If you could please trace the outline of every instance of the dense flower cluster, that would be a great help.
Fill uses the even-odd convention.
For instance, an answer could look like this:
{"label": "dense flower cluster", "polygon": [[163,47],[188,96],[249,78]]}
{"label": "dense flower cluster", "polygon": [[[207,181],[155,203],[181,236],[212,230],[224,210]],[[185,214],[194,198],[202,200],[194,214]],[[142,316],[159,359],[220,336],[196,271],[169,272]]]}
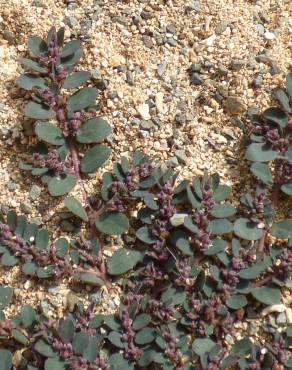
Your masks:
{"label": "dense flower cluster", "polygon": [[37,165],[43,168],[46,168],[55,172],[56,174],[61,173],[68,169],[66,163],[62,162],[60,158],[59,154],[57,150],[51,150],[48,154],[44,154],[34,153],[33,158],[36,164]]}

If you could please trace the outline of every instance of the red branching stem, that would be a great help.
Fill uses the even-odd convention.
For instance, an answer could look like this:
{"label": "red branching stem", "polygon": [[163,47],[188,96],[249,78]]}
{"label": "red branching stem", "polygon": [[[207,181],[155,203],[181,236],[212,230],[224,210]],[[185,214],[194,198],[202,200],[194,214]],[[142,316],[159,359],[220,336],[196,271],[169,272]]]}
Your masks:
{"label": "red branching stem", "polygon": [[[271,198],[271,205],[273,209],[273,210],[277,207],[279,196],[281,184],[279,181],[279,171],[281,167],[282,162],[282,158],[277,158],[275,162],[274,176],[274,180],[272,189]],[[272,226],[272,220],[266,227],[263,231],[262,234],[258,247],[258,252],[263,252],[265,247],[268,235],[270,230]]]}

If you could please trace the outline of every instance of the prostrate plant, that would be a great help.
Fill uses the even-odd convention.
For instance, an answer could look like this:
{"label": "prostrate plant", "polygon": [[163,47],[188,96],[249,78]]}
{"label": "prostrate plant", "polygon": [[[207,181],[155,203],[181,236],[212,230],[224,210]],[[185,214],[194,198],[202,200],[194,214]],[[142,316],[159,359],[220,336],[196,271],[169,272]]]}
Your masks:
{"label": "prostrate plant", "polygon": [[[136,151],[131,162],[125,157],[113,165],[113,171],[104,173],[101,190],[96,196],[98,202],[91,202],[83,186],[84,205],[72,196],[66,197],[64,201],[68,209],[85,223],[86,232],[91,231],[90,239],[80,232],[77,240],[60,239],[49,245],[47,233],[30,224],[21,216],[9,212],[7,223],[1,224],[1,264],[8,266],[20,262],[24,272],[31,271],[37,277],[56,277],[67,275],[87,284],[98,285],[115,279],[123,288],[120,307],[116,315],[96,315],[94,305],[85,310],[81,305],[75,306],[74,312],[61,319],[59,323],[48,319],[31,307],[25,306],[15,318],[7,321],[1,313],[0,334],[4,349],[0,350],[0,367],[11,370],[13,354],[21,352],[17,365],[17,369],[87,369],[132,370],[137,369],[170,370],[229,369],[250,370],[261,369],[284,370],[292,368],[292,326],[289,308],[285,306],[282,294],[291,288],[292,264],[292,221],[288,219],[278,220],[277,205],[281,189],[284,197],[291,195],[288,190],[291,186],[291,82],[291,73],[287,79],[287,90],[277,90],[276,95],[286,111],[271,107],[273,114],[267,117],[267,110],[259,117],[250,137],[253,142],[247,147],[246,158],[255,162],[250,169],[261,180],[255,190],[241,196],[241,207],[228,203],[231,187],[221,183],[217,174],[195,177],[191,180],[179,180],[178,174],[163,164],[159,165],[142,153]],[[90,123],[85,122],[75,131],[75,121],[90,113],[81,111],[93,104],[93,99],[81,107],[82,89],[72,108],[68,107],[71,97],[67,101],[50,98],[48,92],[36,91],[46,101],[47,107],[39,101],[32,102],[38,105],[37,111],[52,111],[56,117],[60,114],[64,119],[57,118],[59,132],[55,139],[60,137],[64,140],[57,150],[37,154],[36,160],[47,163],[45,179],[61,184],[62,177],[73,176],[83,187],[82,180],[85,172],[79,154],[82,128]],[[286,311],[287,324],[264,334],[264,326],[260,328],[256,338],[250,336],[240,323],[261,318],[272,311],[271,304]],[[122,235],[124,246],[112,254],[105,263],[102,254],[102,245],[107,235]],[[60,33],[53,30],[49,39],[55,52],[44,46],[37,47],[52,58],[59,53],[56,41]],[[66,46],[61,52],[62,58],[79,59],[81,50]],[[0,307],[6,307],[11,299],[11,290],[5,286],[0,293],[3,302]],[[41,138],[38,127],[50,127],[44,138],[52,137],[51,123],[37,123],[36,133]],[[96,152],[89,161],[89,168],[96,168]],[[74,107],[78,107],[80,115],[71,120]],[[56,72],[59,85],[65,76]],[[66,161],[60,162],[60,153],[66,153]],[[35,53],[36,41],[29,46]],[[94,125],[91,137],[98,131]],[[276,119],[280,115],[283,128]]]}

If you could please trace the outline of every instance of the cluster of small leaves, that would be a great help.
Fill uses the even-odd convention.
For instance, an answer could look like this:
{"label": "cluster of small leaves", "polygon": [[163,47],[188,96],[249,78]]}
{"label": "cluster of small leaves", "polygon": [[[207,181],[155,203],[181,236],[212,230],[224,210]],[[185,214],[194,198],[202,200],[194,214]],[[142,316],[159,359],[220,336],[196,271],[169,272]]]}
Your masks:
{"label": "cluster of small leaves", "polygon": [[26,275],[43,279],[54,278],[58,279],[62,277],[72,278],[74,282],[79,282],[94,286],[99,286],[104,283],[99,276],[97,269],[101,262],[99,255],[100,247],[96,241],[83,240],[78,242],[74,240],[69,241],[65,238],[61,238],[50,244],[47,230],[39,228],[36,224],[28,223],[26,216],[18,216],[12,211],[7,214],[7,223],[0,223],[0,264],[6,268],[20,265],[22,272]]}
{"label": "cluster of small leaves", "polygon": [[[291,116],[292,76],[288,74],[286,90],[279,89],[274,93],[282,106],[270,108],[255,119],[245,157],[252,162],[251,170],[260,181],[255,190],[242,195],[239,203],[230,204],[231,187],[221,183],[217,174],[195,177],[191,180],[181,180],[173,170],[156,164],[148,157],[139,152],[135,153],[131,163],[126,157],[114,164],[112,172],[105,172],[97,202],[91,202],[85,193],[85,205],[70,195],[64,199],[65,206],[89,227],[92,238],[90,242],[80,234],[78,241],[60,239],[49,246],[48,234],[22,217],[9,212],[7,222],[0,224],[1,264],[9,267],[21,262],[22,270],[39,278],[69,276],[88,285],[100,285],[107,279],[116,280],[124,288],[120,306],[116,315],[95,315],[91,306],[86,310],[81,306],[72,314],[56,322],[43,317],[26,305],[14,319],[8,321],[1,313],[0,338],[4,344],[0,352],[0,368],[11,370],[13,354],[22,351],[18,369],[107,369],[111,370],[142,369],[166,370],[227,369],[253,370],[258,369],[286,370],[292,368],[292,327],[290,322],[284,329],[266,335],[265,340],[243,336],[239,340],[236,331],[242,321],[256,317],[266,305],[281,304],[282,290],[291,288],[292,266],[292,221],[288,219],[277,220],[277,204],[280,196],[291,196]],[[40,139],[59,148],[39,146],[34,155],[34,163],[22,167],[42,176],[53,196],[64,195],[72,189],[77,181],[82,185],[82,174],[93,172],[105,162],[110,150],[101,144],[89,148],[82,158],[79,152],[80,144],[90,144],[105,139],[110,132],[108,124],[99,118],[90,117],[97,94],[96,88],[88,87],[78,90],[70,97],[60,93],[61,89],[77,88],[91,78],[86,71],[72,72],[73,66],[81,57],[81,43],[77,40],[69,41],[63,48],[63,29],[56,32],[53,27],[46,42],[38,37],[30,38],[29,47],[32,56],[39,61],[24,59],[22,64],[34,71],[19,78],[18,84],[28,90],[33,90],[33,101],[27,104],[26,116],[42,121],[36,123],[35,132]],[[107,236],[121,235],[125,245],[110,256],[105,264],[102,257],[102,244]],[[0,291],[0,307],[6,307],[13,296],[9,287],[2,287]],[[58,123],[42,122],[52,118]]]}
{"label": "cluster of small leaves", "polygon": [[[57,32],[54,27],[49,32],[46,40],[36,36],[30,38],[28,44],[30,54],[33,59],[21,58],[21,65],[29,71],[18,78],[17,82],[18,86],[25,90],[30,91],[32,100],[25,106],[25,115],[35,121],[35,133],[41,142],[33,150],[33,163],[21,163],[20,169],[31,171],[33,175],[41,176],[41,180],[48,185],[48,190],[52,196],[61,196],[71,191],[81,176],[94,172],[106,162],[111,153],[111,149],[102,143],[111,133],[111,127],[102,117],[96,117],[96,99],[99,91],[94,87],[79,87],[91,81],[91,73],[81,70],[74,73],[74,66],[82,56],[82,45],[80,40],[72,40],[64,44],[64,27]],[[87,149],[81,158],[80,147],[86,145]],[[72,90],[74,91],[72,95],[67,94]],[[88,148],[91,143],[95,145]]]}

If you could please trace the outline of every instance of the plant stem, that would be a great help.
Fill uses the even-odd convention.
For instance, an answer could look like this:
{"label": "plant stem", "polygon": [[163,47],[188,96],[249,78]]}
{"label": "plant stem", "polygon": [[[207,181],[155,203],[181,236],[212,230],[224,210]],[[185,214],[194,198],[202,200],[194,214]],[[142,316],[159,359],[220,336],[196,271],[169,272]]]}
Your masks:
{"label": "plant stem", "polygon": [[[283,160],[281,158],[277,158],[275,161],[274,178],[271,196],[271,205],[274,212],[275,207],[276,208],[278,203],[279,195],[281,184],[278,179],[279,177],[279,171],[281,167],[282,163]],[[263,231],[262,234],[258,247],[258,252],[263,252],[265,247],[268,235],[273,223],[273,219],[272,219]]]}

